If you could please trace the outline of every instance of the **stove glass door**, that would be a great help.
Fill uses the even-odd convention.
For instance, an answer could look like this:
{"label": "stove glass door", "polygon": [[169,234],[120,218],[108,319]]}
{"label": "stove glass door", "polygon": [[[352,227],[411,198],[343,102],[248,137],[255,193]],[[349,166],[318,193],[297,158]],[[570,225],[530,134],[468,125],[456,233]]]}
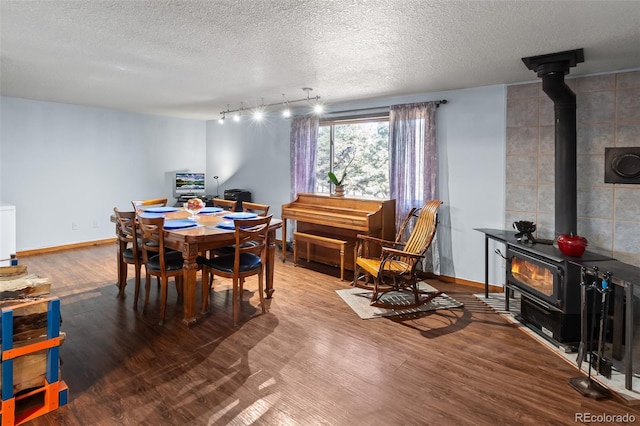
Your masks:
{"label": "stove glass door", "polygon": [[520,257],[515,256],[511,258],[511,274],[514,279],[536,290],[542,294],[548,296],[552,296],[554,292],[554,271],[548,267],[546,267],[542,264],[524,259]]}

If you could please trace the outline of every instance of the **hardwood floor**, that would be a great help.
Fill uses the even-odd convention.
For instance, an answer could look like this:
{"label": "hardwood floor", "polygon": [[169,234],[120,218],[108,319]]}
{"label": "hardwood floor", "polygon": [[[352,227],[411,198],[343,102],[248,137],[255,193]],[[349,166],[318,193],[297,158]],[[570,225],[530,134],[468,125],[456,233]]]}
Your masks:
{"label": "hardwood floor", "polygon": [[216,278],[209,314],[195,327],[188,329],[181,324],[182,312],[176,301],[175,285],[170,286],[165,326],[159,326],[159,294],[153,281],[149,311],[144,315],[133,310],[133,267],[129,271],[126,300],[117,299],[115,245],[110,244],[19,258],[33,272],[52,279],[52,293],[61,298],[63,329],[68,335],[61,349],[62,377],[70,387],[70,404],[33,421],[32,425],[416,425],[574,425],[576,413],[620,415],[630,413],[640,420],[640,411],[615,399],[596,401],[582,396],[566,383],[578,373],[576,369],[506,321],[471,295],[480,289],[434,281],[430,283],[465,304],[464,308],[407,318],[361,320],[334,292],[350,285],[339,280],[337,267],[330,275],[276,261],[275,290],[267,315],[260,314],[255,277],[247,280],[239,327],[233,328],[229,282]]}

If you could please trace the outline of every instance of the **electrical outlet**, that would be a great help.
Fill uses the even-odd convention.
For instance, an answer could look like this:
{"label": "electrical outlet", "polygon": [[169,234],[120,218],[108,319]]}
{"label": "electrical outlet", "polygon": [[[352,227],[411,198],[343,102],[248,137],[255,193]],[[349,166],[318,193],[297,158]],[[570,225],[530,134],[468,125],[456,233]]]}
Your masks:
{"label": "electrical outlet", "polygon": [[74,230],[74,231],[79,229],[78,224],[76,223],[72,223],[71,225],[71,229]]}

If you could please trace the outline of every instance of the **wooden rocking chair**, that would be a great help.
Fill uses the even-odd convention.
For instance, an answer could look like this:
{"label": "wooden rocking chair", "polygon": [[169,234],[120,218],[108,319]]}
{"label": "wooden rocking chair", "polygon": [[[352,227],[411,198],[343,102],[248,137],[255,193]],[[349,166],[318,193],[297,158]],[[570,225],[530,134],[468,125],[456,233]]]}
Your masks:
{"label": "wooden rocking chair", "polygon": [[[423,305],[438,296],[443,292],[420,290],[419,285],[420,280],[417,274],[417,266],[431,244],[436,232],[437,220],[437,210],[443,202],[439,200],[430,200],[420,209],[413,208],[403,222],[396,236],[396,241],[389,241],[365,235],[358,235],[356,261],[353,286],[373,291],[370,305],[390,309],[410,309]],[[401,241],[405,228],[417,212],[417,218],[412,231],[406,242]],[[369,256],[370,245],[375,244],[380,246],[381,253],[379,257]],[[395,297],[390,292],[408,293],[413,296],[409,301],[405,298]]]}

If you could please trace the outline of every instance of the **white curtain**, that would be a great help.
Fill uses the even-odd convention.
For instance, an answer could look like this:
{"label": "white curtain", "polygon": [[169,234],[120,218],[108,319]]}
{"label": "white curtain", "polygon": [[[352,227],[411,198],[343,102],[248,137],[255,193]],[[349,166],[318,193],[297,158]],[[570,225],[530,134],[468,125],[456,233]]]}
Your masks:
{"label": "white curtain", "polygon": [[290,141],[291,185],[290,190],[290,195],[292,201],[298,193],[308,193],[315,192],[316,180],[316,163],[319,120],[316,116],[298,116],[293,118],[291,126]]}
{"label": "white curtain", "polygon": [[[390,113],[390,126],[389,130],[390,138],[389,148],[390,168],[390,197],[396,199],[396,227],[398,228],[412,207],[421,207],[427,201],[437,198],[437,163],[436,130],[435,115],[437,106],[437,102],[426,102],[391,106]],[[436,234],[423,265],[424,270],[439,274],[440,269]],[[410,226],[407,232],[411,231]]]}
{"label": "white curtain", "polygon": [[[292,119],[290,138],[290,199],[293,200],[298,193],[310,193],[315,192],[316,182],[316,167],[317,145],[319,123],[319,119],[314,116],[297,116]],[[287,226],[287,235],[282,235],[283,241],[290,241],[296,226]]]}

